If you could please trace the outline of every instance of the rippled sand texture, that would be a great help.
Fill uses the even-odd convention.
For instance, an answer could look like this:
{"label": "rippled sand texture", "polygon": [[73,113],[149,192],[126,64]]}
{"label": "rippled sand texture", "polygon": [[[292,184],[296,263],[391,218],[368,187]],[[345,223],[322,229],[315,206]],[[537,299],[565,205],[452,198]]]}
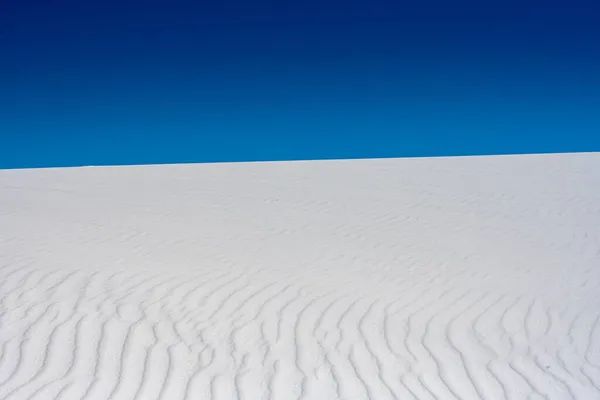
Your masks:
{"label": "rippled sand texture", "polygon": [[293,399],[600,399],[600,153],[522,156],[86,168],[0,171],[0,399],[64,400],[79,399]]}

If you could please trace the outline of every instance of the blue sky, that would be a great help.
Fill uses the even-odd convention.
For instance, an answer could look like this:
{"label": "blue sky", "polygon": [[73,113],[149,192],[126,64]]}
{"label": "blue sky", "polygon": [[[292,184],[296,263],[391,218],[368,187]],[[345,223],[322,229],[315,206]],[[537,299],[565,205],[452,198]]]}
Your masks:
{"label": "blue sky", "polygon": [[339,158],[394,157],[587,151],[600,151],[600,24],[596,23],[600,8],[591,1],[455,2],[314,1],[292,2],[237,1],[209,2],[59,1],[48,2],[23,0],[0,5],[0,168],[88,165]]}

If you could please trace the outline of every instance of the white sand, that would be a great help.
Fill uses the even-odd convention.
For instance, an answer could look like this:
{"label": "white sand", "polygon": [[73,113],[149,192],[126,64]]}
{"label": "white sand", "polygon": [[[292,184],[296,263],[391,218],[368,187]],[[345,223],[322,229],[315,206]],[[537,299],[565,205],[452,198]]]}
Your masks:
{"label": "white sand", "polygon": [[161,399],[165,400],[192,399],[600,399],[600,153],[524,156],[84,168],[0,171],[0,399]]}

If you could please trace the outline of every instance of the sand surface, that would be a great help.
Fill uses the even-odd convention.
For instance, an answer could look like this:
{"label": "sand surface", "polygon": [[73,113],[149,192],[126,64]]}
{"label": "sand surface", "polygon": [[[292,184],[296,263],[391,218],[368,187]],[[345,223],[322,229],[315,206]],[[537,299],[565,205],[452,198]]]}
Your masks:
{"label": "sand surface", "polygon": [[600,153],[485,157],[78,168],[0,171],[0,400],[199,399],[373,399],[600,399]]}

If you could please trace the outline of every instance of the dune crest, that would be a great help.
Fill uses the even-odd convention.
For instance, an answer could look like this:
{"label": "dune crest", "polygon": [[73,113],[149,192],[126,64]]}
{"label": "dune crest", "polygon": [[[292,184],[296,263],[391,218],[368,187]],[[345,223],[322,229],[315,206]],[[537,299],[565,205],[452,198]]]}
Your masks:
{"label": "dune crest", "polygon": [[600,153],[543,155],[80,168],[0,171],[0,400],[203,399],[600,399]]}

